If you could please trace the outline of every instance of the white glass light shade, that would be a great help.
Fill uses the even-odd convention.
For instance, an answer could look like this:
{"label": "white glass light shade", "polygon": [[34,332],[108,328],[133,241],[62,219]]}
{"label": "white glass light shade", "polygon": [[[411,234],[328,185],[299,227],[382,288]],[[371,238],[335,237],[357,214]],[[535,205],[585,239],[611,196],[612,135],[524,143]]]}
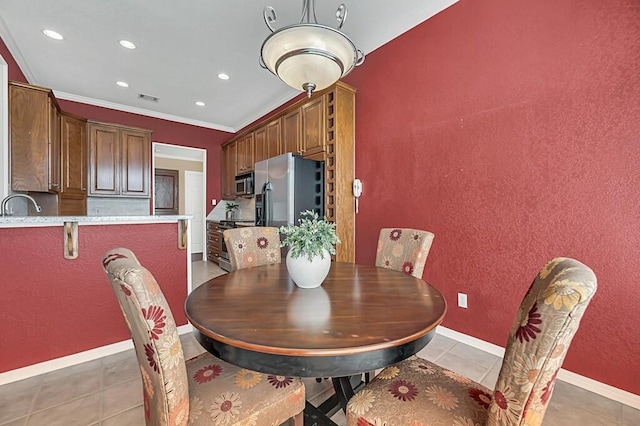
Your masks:
{"label": "white glass light shade", "polygon": [[263,62],[270,71],[279,77],[288,85],[298,90],[306,91],[305,84],[310,83],[315,85],[315,90],[320,90],[329,86],[350,72],[355,66],[358,59],[358,52],[352,41],[339,31],[325,26],[314,24],[300,24],[285,27],[275,32],[268,37],[263,44],[261,53]]}

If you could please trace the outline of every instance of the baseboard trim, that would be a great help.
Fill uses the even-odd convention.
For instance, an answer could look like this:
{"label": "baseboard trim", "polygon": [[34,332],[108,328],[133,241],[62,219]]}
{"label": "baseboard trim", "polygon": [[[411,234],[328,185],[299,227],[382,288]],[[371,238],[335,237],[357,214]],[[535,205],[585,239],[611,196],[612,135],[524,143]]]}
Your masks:
{"label": "baseboard trim", "polygon": [[[567,370],[561,369],[558,375],[559,379],[576,386],[631,407],[636,409],[640,409],[640,396],[614,387]],[[436,332],[441,335],[500,357],[504,357],[505,348],[439,325]]]}
{"label": "baseboard trim", "polygon": [[[134,347],[131,339],[123,341],[55,359],[5,372],[0,374],[0,386],[25,379],[42,374],[79,364],[128,350]],[[184,334],[191,332],[194,328],[189,324],[178,326],[178,334]]]}

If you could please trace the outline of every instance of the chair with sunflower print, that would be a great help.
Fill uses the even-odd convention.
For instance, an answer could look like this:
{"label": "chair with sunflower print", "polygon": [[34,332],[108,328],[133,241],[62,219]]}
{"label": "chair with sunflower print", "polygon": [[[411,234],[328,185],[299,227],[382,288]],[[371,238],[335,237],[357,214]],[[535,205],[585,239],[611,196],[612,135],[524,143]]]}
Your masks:
{"label": "chair with sunflower print", "polygon": [[479,425],[541,425],[549,401],[553,391],[556,377],[584,312],[597,288],[596,278],[591,269],[574,259],[556,258],[543,267],[532,283],[521,304],[510,332],[500,373],[493,391],[465,377],[415,356],[385,369],[349,401],[347,408],[347,426],[386,425],[474,426]]}
{"label": "chair with sunflower print", "polygon": [[433,233],[426,231],[404,228],[383,228],[380,232],[377,249],[375,266],[391,269],[404,272],[417,278],[421,279],[424,270],[426,259],[429,253],[434,237]]}
{"label": "chair with sunflower print", "polygon": [[238,227],[240,228],[228,229],[223,232],[224,239],[229,255],[231,267],[232,271],[263,265],[277,263],[281,263],[280,238],[278,228],[274,227]]}
{"label": "chair with sunflower print", "polygon": [[163,293],[151,273],[141,265],[130,249],[118,248],[106,253],[103,258],[103,266],[123,313],[133,341],[143,384],[144,413],[146,425],[162,426],[223,424],[228,425],[276,425],[292,421],[297,426],[302,426],[305,401],[305,390],[302,381],[296,378],[268,375],[234,366],[206,353],[185,361],[183,351],[174,319]]}

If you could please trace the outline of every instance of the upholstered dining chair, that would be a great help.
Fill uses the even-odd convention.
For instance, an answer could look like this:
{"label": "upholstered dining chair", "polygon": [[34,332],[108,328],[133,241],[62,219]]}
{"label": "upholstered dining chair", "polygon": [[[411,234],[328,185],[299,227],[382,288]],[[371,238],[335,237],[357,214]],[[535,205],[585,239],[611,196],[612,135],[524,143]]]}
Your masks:
{"label": "upholstered dining chair", "polygon": [[292,420],[296,426],[302,426],[305,401],[305,390],[301,379],[264,374],[236,367],[206,353],[185,361],[175,322],[164,295],[151,273],[141,265],[129,249],[117,248],[106,253],[103,258],[103,266],[115,293],[133,340],[143,384],[144,413],[146,425],[210,425],[214,424],[235,425],[277,425]]}
{"label": "upholstered dining chair", "polygon": [[485,425],[541,425],[550,398],[554,389],[555,380],[584,312],[597,288],[597,280],[591,269],[574,259],[556,258],[541,269],[524,297],[510,331],[505,354],[497,382],[493,391],[465,377],[416,356],[386,368],[350,400],[347,407],[347,426],[380,425]]}
{"label": "upholstered dining chair", "polygon": [[281,262],[280,239],[278,228],[274,227],[240,227],[224,230],[223,235],[229,256],[232,271],[263,265]]}
{"label": "upholstered dining chair", "polygon": [[377,248],[375,265],[379,267],[391,269],[404,272],[417,278],[421,279],[424,270],[426,259],[429,253],[434,237],[433,233],[425,231],[407,228],[383,228],[380,232]]}

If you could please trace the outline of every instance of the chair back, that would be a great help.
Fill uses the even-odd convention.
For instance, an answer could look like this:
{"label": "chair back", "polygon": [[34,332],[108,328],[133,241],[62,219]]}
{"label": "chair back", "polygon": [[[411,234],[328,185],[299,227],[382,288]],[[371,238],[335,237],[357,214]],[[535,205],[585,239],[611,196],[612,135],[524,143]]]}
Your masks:
{"label": "chair back", "polygon": [[505,354],[489,410],[489,425],[541,425],[548,403],[553,391],[556,377],[585,310],[597,289],[597,280],[592,270],[577,260],[566,258],[556,258],[543,267],[531,285],[521,304],[510,332]]}
{"label": "chair back", "polygon": [[130,332],[135,348],[143,383],[143,396],[146,425],[165,425],[174,424],[175,417],[188,415],[189,407],[187,373],[182,349],[175,322],[165,297],[151,273],[140,264],[135,256],[129,249],[117,248],[106,253],[103,258],[103,267],[112,286]]}
{"label": "chair back", "polygon": [[238,227],[240,228],[228,229],[223,232],[224,239],[229,255],[231,267],[232,271],[268,264],[281,263],[280,238],[278,228],[274,227]]}
{"label": "chair back", "polygon": [[422,278],[427,256],[428,256],[434,236],[431,232],[407,228],[383,228],[380,232],[377,249],[375,266],[392,269],[404,272],[417,278]]}

